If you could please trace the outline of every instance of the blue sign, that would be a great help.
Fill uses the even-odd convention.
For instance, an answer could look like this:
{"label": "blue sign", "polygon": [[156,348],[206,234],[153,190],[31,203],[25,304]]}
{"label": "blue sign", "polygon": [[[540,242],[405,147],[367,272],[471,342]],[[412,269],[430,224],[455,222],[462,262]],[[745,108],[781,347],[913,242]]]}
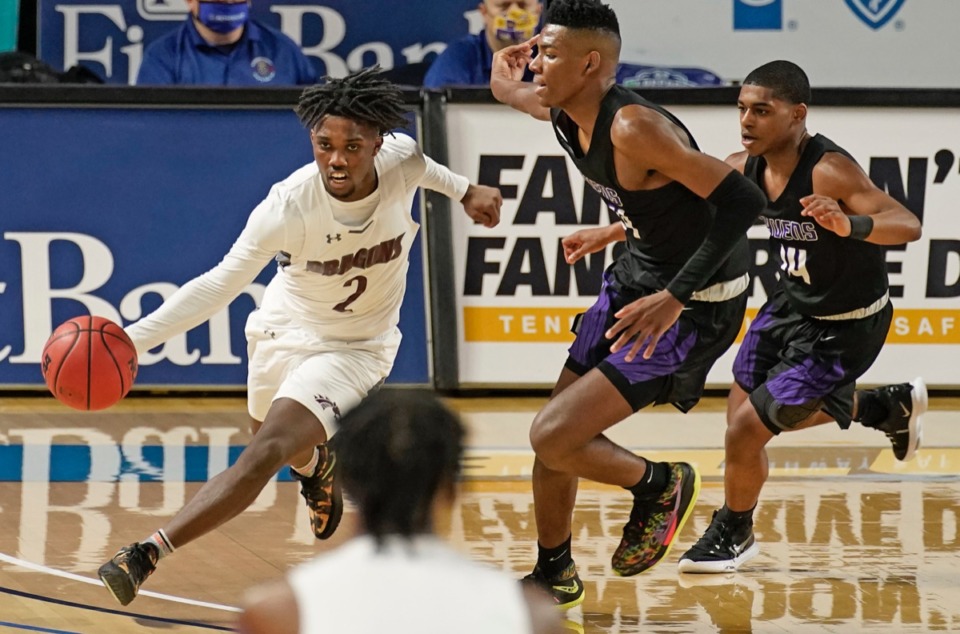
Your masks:
{"label": "blue sign", "polygon": [[[306,0],[258,1],[252,4],[252,17],[285,33],[315,62],[321,75],[344,76],[350,71],[377,63],[386,69],[431,59],[451,41],[473,30],[479,30],[481,23],[476,0],[406,0],[402,2],[358,2],[354,0],[327,0],[321,3]],[[188,16],[186,0],[38,0],[38,56],[47,62],[65,69],[81,63],[111,83],[134,84],[145,46],[176,27]]]}
{"label": "blue sign", "polygon": [[[249,213],[266,195],[273,184],[313,159],[307,134],[290,109],[92,108],[10,108],[0,108],[0,128],[5,132],[0,148],[0,191],[4,192],[0,239],[0,386],[43,386],[39,367],[41,348],[54,327],[70,317],[93,313],[127,324],[154,310],[171,291],[217,264],[244,227]],[[137,386],[243,387],[246,379],[245,320],[275,269],[269,265],[250,289],[234,301],[229,308],[175,342],[142,360]],[[402,309],[400,327],[404,336],[391,381],[422,384],[429,381],[421,241],[412,248],[406,300]]]}
{"label": "blue sign", "polygon": [[875,30],[879,29],[892,19],[904,4],[905,0],[844,0],[858,18],[866,24]]}
{"label": "blue sign", "polygon": [[782,30],[783,0],[733,0],[734,30]]}

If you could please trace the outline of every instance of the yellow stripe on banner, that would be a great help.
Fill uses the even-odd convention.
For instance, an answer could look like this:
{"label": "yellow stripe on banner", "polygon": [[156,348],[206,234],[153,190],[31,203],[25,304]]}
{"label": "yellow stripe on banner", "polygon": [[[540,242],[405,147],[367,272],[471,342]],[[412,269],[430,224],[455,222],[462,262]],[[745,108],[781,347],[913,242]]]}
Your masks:
{"label": "yellow stripe on banner", "polygon": [[[465,307],[463,314],[465,341],[472,342],[568,343],[574,339],[570,329],[573,318],[586,308],[482,307]],[[899,309],[894,311],[893,323],[887,338],[887,344],[960,344],[960,309]],[[740,343],[749,325],[758,312],[758,308],[748,308],[743,325],[735,342]]]}
{"label": "yellow stripe on banner", "polygon": [[579,313],[584,312],[585,308],[478,307],[464,307],[464,326],[465,340],[469,342],[522,342],[526,343],[557,342],[567,343],[573,340],[573,335],[570,330],[574,317]]}

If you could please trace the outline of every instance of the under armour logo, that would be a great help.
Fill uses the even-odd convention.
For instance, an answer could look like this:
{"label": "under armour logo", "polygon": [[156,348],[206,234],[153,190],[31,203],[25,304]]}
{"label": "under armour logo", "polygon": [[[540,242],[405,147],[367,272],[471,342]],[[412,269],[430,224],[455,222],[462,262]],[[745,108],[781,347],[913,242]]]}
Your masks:
{"label": "under armour logo", "polygon": [[337,233],[338,234],[327,234],[326,237],[327,244],[329,244],[333,242],[334,241],[341,241],[341,234]]}

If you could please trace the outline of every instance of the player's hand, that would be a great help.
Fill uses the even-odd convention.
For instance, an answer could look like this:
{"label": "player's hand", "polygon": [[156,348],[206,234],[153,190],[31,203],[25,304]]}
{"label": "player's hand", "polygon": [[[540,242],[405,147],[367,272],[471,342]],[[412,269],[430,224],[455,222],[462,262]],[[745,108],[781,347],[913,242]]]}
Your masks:
{"label": "player's hand", "polygon": [[813,194],[801,198],[800,202],[804,208],[800,214],[804,216],[811,217],[821,226],[835,233],[841,237],[848,237],[851,232],[851,225],[849,217],[840,207],[837,201],[832,198],[823,195]]}
{"label": "player's hand", "polygon": [[500,218],[500,210],[503,200],[499,189],[490,186],[470,184],[466,193],[461,201],[468,216],[476,223],[491,228],[498,225]]}
{"label": "player's hand", "polygon": [[586,229],[581,229],[570,235],[565,237],[561,241],[565,259],[568,264],[573,264],[587,255],[601,251],[611,242],[609,227],[597,227]]}
{"label": "player's hand", "polygon": [[605,333],[608,339],[617,339],[611,347],[611,352],[618,352],[633,341],[625,357],[626,361],[633,361],[643,347],[643,359],[650,359],[661,337],[678,320],[684,305],[665,289],[636,300],[625,306],[613,315],[619,320]]}
{"label": "player's hand", "polygon": [[521,81],[525,70],[534,57],[533,49],[539,38],[539,34],[522,43],[506,47],[496,52],[493,58],[491,73],[491,78],[513,81]]}

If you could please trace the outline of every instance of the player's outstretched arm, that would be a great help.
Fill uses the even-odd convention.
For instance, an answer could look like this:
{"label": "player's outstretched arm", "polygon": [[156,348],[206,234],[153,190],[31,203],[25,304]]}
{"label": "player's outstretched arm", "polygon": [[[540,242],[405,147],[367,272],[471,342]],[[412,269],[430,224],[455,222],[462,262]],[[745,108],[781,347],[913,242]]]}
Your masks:
{"label": "player's outstretched arm", "polygon": [[765,199],[761,191],[727,163],[692,148],[684,132],[654,110],[637,106],[623,108],[618,114],[611,131],[611,137],[618,154],[637,170],[652,170],[679,182],[714,205],[717,210],[716,216],[702,244],[664,290],[628,304],[615,315],[618,320],[605,335],[615,341],[611,348],[615,352],[629,345],[627,360],[632,360],[642,348],[645,359],[651,357],[660,338],[678,318],[683,307],[695,291],[701,288],[726,259],[765,207]]}
{"label": "player's outstretched arm", "polygon": [[284,229],[275,210],[271,195],[253,211],[245,228],[227,254],[216,267],[181,286],[152,313],[124,328],[141,354],[165,342],[174,336],[187,331],[206,321],[240,295],[279,251],[284,250]]}
{"label": "player's outstretched arm", "polygon": [[456,173],[423,154],[425,169],[420,181],[420,186],[429,189],[437,191],[462,204],[468,216],[477,223],[489,227],[494,227],[499,223],[500,211],[502,204],[502,197],[500,191],[496,188],[483,185],[475,185],[470,183],[468,178]]}
{"label": "player's outstretched arm", "polygon": [[541,104],[535,92],[536,86],[529,82],[522,81],[524,71],[533,58],[533,48],[540,36],[535,36],[526,42],[502,49],[494,54],[492,65],[490,87],[495,98],[501,102],[541,120],[550,121],[550,110]]}
{"label": "player's outstretched arm", "polygon": [[565,261],[569,264],[573,264],[587,255],[598,252],[611,243],[626,240],[625,229],[622,223],[617,222],[610,225],[579,230],[570,235],[563,238],[561,242],[564,253]]}
{"label": "player's outstretched arm", "polygon": [[856,162],[839,153],[828,153],[820,160],[813,172],[813,194],[799,200],[804,207],[802,215],[813,218],[818,224],[842,237],[864,240],[878,245],[899,245],[919,239],[922,232],[921,224],[918,218],[901,204],[876,186]]}
{"label": "player's outstretched arm", "polygon": [[498,188],[482,185],[470,184],[466,193],[460,202],[461,202],[467,215],[476,223],[491,228],[499,224],[501,207],[503,202],[501,193]]}

